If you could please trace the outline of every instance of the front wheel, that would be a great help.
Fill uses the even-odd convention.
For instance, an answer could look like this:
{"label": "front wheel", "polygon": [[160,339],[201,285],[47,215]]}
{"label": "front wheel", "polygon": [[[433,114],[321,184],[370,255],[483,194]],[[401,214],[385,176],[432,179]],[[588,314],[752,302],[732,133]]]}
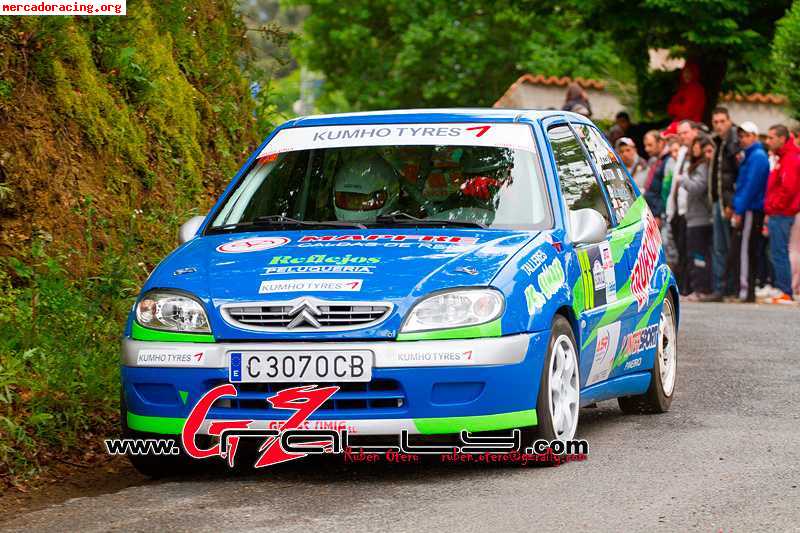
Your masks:
{"label": "front wheel", "polygon": [[659,330],[656,357],[651,373],[650,387],[645,394],[618,398],[619,406],[624,413],[632,414],[662,413],[669,410],[673,397],[677,367],[677,333],[674,302],[671,293],[665,298],[662,308],[659,324]]}
{"label": "front wheel", "polygon": [[[127,454],[128,460],[137,471],[145,476],[154,479],[187,475],[196,473],[197,469],[192,459],[181,448],[179,453],[175,455],[145,455]],[[120,408],[120,415],[121,435],[123,439],[138,439],[142,440],[153,439],[174,439],[176,445],[180,447],[180,436],[144,433],[133,430],[127,425],[127,410],[123,395],[121,393]]]}
{"label": "front wheel", "polygon": [[528,434],[531,439],[558,440],[565,441],[574,438],[577,429],[580,403],[579,371],[576,342],[570,323],[562,316],[556,315],[551,327],[551,334],[540,384],[537,405],[538,425]]}

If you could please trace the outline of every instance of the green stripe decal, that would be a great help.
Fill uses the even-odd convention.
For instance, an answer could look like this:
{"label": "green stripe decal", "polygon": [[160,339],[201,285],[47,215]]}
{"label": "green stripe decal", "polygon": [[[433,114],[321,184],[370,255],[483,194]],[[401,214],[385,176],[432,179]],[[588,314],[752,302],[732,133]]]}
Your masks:
{"label": "green stripe decal", "polygon": [[214,343],[215,340],[212,334],[184,333],[163,331],[146,328],[134,322],[132,326],[131,338],[135,340],[148,341],[182,342],[205,343]]}
{"label": "green stripe decal", "polygon": [[138,431],[165,434],[182,434],[185,418],[173,418],[149,416],[138,415],[129,411],[127,413],[127,424],[129,428]]}
{"label": "green stripe decal", "polygon": [[612,254],[612,261],[616,264],[625,259],[624,255],[627,248],[631,245],[641,228],[641,224],[638,224],[616,230],[612,233],[612,238],[610,241],[610,246]]}
{"label": "green stripe decal", "polygon": [[617,301],[607,306],[607,309],[582,346],[582,349],[586,349],[589,344],[594,340],[600,327],[608,325],[616,321],[636,300],[631,297],[630,290],[631,282],[630,278],[617,293]]}
{"label": "green stripe decal", "polygon": [[646,202],[644,196],[640,195],[627,211],[623,219],[618,222],[618,227],[624,227],[642,220],[646,206]]}
{"label": "green stripe decal", "polygon": [[480,325],[423,332],[403,333],[398,334],[396,341],[434,340],[457,339],[482,338],[487,337],[498,337],[502,335],[500,318],[491,322]]}
{"label": "green stripe decal", "polygon": [[637,324],[636,329],[637,330],[641,329],[647,326],[650,320],[650,318],[655,309],[662,303],[665,297],[667,291],[669,287],[668,283],[665,281],[662,286],[656,298],[647,311]]}
{"label": "green stripe decal", "polygon": [[584,301],[585,309],[590,309],[594,308],[594,285],[592,269],[589,260],[587,250],[581,250],[578,255],[582,274],[584,294]]}
{"label": "green stripe decal", "polygon": [[[538,419],[536,409],[486,415],[456,417],[422,418],[412,419],[418,431],[422,434],[434,434],[457,433],[462,430],[475,431],[488,431],[538,425]],[[138,431],[153,433],[178,435],[182,433],[185,418],[173,418],[138,415],[129,411],[127,415],[127,424],[129,428]]]}
{"label": "green stripe decal", "polygon": [[421,434],[438,434],[457,433],[462,430],[475,431],[487,431],[537,425],[538,421],[536,409],[526,410],[488,415],[434,418],[416,418],[412,420]]}

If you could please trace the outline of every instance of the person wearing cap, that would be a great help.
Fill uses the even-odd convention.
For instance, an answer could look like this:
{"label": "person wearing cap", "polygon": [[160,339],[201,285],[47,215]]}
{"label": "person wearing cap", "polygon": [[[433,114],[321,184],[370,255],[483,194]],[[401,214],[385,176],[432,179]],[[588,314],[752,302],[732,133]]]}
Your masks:
{"label": "person wearing cap", "polygon": [[644,192],[644,187],[646,183],[648,168],[647,162],[643,158],[638,155],[637,149],[634,141],[628,137],[620,137],[615,144],[615,148],[626,167],[629,173],[636,183],[640,191]]}
{"label": "person wearing cap", "polygon": [[739,292],[739,300],[747,302],[755,302],[755,280],[758,252],[762,247],[762,229],[764,218],[764,199],[770,168],[767,154],[759,140],[759,129],[752,121],[747,121],[738,126],[738,141],[743,150],[743,155],[736,180],[736,189],[732,200],[733,212],[731,223],[734,232],[732,249],[738,252]]}

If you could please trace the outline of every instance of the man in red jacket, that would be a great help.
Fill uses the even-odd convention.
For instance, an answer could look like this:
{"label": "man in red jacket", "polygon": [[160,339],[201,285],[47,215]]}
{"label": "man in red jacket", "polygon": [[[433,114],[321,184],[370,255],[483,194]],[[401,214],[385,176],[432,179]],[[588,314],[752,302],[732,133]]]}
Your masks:
{"label": "man in red jacket", "polygon": [[788,130],[784,125],[775,125],[769,129],[766,141],[768,148],[780,158],[769,176],[764,206],[764,211],[768,218],[767,224],[769,233],[770,248],[774,271],[774,286],[784,294],[772,299],[773,303],[793,303],[792,295],[791,268],[789,258],[789,239],[795,216],[800,210],[800,152]]}

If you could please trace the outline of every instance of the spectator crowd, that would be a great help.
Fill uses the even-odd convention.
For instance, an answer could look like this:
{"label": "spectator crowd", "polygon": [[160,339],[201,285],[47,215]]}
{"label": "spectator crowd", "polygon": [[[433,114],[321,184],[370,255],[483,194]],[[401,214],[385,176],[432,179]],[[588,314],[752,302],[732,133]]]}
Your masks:
{"label": "spectator crowd", "polygon": [[711,114],[712,129],[692,118],[677,120],[664,130],[649,130],[641,139],[647,159],[641,156],[635,141],[625,133],[630,127],[630,118],[624,112],[617,115],[617,124],[608,132],[608,136],[646,200],[650,209],[660,222],[666,257],[677,278],[681,293],[690,301],[731,301],[795,304],[800,302],[800,155],[799,140],[785,125],[777,124],[762,133],[753,122],[733,123],[726,107],[716,107]]}

